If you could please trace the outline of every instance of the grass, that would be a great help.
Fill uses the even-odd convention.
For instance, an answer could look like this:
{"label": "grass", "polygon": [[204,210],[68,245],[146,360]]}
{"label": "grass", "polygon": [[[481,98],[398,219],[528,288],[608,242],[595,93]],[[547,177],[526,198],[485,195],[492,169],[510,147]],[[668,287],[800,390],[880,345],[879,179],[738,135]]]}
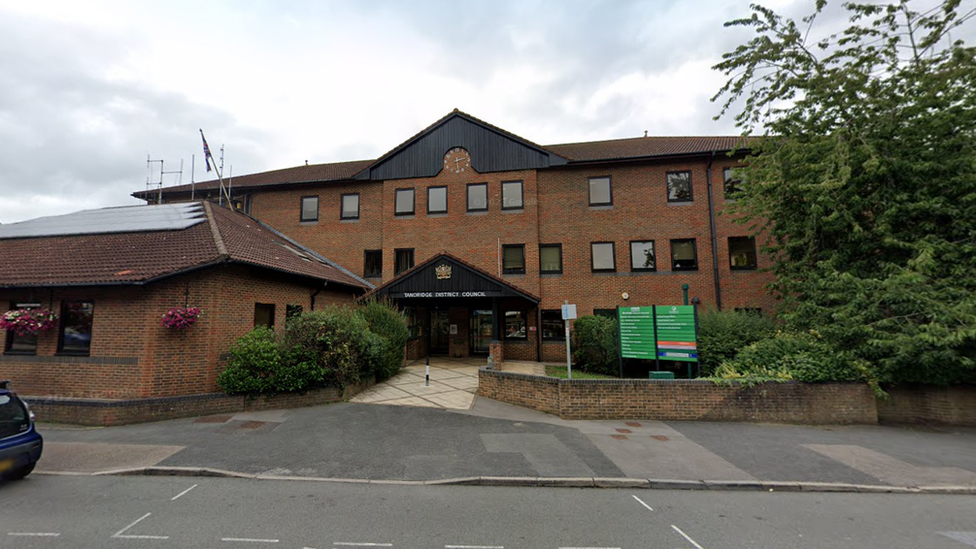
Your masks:
{"label": "grass", "polygon": [[[567,366],[545,365],[546,376],[564,379],[568,379]],[[573,379],[619,379],[615,376],[584,372],[574,369],[573,374]]]}

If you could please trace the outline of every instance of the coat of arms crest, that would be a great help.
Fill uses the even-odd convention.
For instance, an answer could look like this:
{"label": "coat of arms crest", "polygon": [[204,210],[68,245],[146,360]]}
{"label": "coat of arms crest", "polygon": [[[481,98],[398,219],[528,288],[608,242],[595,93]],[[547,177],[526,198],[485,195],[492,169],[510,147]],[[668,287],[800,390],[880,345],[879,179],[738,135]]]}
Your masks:
{"label": "coat of arms crest", "polygon": [[435,272],[437,280],[448,279],[451,277],[452,270],[451,266],[445,264],[441,264],[435,268]]}

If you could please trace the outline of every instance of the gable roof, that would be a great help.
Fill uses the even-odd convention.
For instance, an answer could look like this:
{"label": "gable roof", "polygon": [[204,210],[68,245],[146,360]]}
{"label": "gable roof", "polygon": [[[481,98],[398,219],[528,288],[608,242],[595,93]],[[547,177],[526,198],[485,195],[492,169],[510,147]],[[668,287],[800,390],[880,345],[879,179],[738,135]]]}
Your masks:
{"label": "gable roof", "polygon": [[[356,180],[381,179],[389,174],[383,173],[384,166],[413,146],[430,147],[422,142],[451,124],[463,121],[490,139],[498,138],[514,149],[514,154],[531,156],[528,166],[543,169],[553,166],[691,156],[740,150],[746,151],[759,137],[727,136],[675,136],[643,137],[548,145],[540,145],[458,110],[454,110],[376,159],[308,165],[237,176],[223,182],[235,189],[250,189],[305,184],[351,182]],[[219,180],[213,180],[162,188],[164,194],[190,194],[192,189],[205,193],[219,188]],[[151,200],[159,191],[144,190],[131,193],[135,198]],[[441,158],[446,149],[438,143],[439,148],[431,165],[439,168]],[[472,154],[475,165],[486,160],[486,155]],[[504,171],[504,166],[492,166],[485,171]],[[478,138],[473,140],[479,144],[468,146],[484,147]],[[454,129],[453,134],[457,137],[458,130]],[[428,166],[426,172],[435,169]],[[450,145],[462,146],[461,142]]]}
{"label": "gable roof", "polygon": [[[387,282],[375,288],[359,299],[366,299],[376,295],[398,298],[410,298],[412,292],[455,292],[463,295],[452,295],[443,297],[497,297],[510,296],[521,297],[537,304],[542,299],[445,251],[441,251],[428,259]],[[462,272],[452,273],[449,278],[444,280],[430,276],[435,274],[435,265],[444,264],[458,268]],[[470,293],[473,289],[485,292],[485,296],[466,296],[462,293]],[[435,295],[423,297],[440,297]]]}
{"label": "gable roof", "polygon": [[33,287],[111,285],[140,285],[171,276],[223,263],[243,264],[366,290],[372,285],[293,241],[283,238],[276,231],[245,214],[203,203],[179,204],[184,218],[195,222],[186,227],[140,228],[107,232],[99,224],[90,224],[87,231],[78,220],[152,217],[165,207],[172,213],[174,205],[147,205],[107,208],[55,217],[75,219],[72,230],[56,234],[31,229],[50,227],[52,219],[44,218],[0,226],[0,287]]}

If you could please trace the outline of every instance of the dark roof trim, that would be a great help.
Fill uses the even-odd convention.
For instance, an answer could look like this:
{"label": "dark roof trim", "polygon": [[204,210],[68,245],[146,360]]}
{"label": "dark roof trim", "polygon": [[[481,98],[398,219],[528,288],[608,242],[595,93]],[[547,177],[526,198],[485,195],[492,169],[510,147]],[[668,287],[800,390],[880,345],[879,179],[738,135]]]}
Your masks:
{"label": "dark roof trim", "polygon": [[553,168],[572,167],[576,167],[594,165],[619,164],[624,163],[628,164],[651,161],[662,161],[674,159],[681,159],[699,157],[703,157],[707,158],[716,154],[729,153],[747,155],[751,153],[752,149],[746,148],[737,148],[735,149],[726,149],[706,150],[694,152],[682,153],[673,153],[657,155],[603,159],[583,160],[569,161],[568,165],[560,166],[553,166]]}

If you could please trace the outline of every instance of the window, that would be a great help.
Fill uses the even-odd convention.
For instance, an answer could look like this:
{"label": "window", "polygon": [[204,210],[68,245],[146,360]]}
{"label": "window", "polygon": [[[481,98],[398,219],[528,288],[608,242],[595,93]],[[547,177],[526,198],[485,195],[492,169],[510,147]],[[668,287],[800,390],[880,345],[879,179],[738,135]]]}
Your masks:
{"label": "window", "polygon": [[404,315],[408,329],[409,339],[416,339],[422,335],[422,322],[419,321],[416,308],[414,307],[404,307],[403,310]]}
{"label": "window", "polygon": [[757,267],[757,259],[755,241],[755,237],[729,237],[728,240],[730,263],[731,270],[755,270]]}
{"label": "window", "polygon": [[733,168],[726,168],[724,171],[724,198],[727,200],[733,200],[737,197],[735,195],[741,192],[743,182],[741,176],[737,176]]}
{"label": "window", "polygon": [[698,270],[696,244],[695,239],[679,239],[671,241],[672,270]]}
{"label": "window", "polygon": [[478,184],[469,184],[467,187],[467,211],[488,211],[487,183],[480,183]]}
{"label": "window", "polygon": [[591,243],[591,267],[594,272],[601,271],[615,271],[615,262],[614,243],[610,242],[598,242],[596,243]]}
{"label": "window", "polygon": [[397,189],[395,197],[395,215],[400,216],[409,215],[413,215],[415,210],[415,192],[413,188],[408,189]]}
{"label": "window", "polygon": [[382,277],[382,250],[364,250],[364,277]]}
{"label": "window", "polygon": [[565,340],[565,326],[560,308],[555,310],[542,310],[541,313],[542,318],[541,322],[542,340]]}
{"label": "window", "polygon": [[353,194],[343,194],[341,198],[341,219],[359,219],[360,213],[359,214],[360,197],[358,193]]}
{"label": "window", "polygon": [[248,193],[248,195],[238,196],[233,199],[232,203],[233,209],[237,211],[241,211],[247,214],[250,214],[251,208],[251,197]]}
{"label": "window", "polygon": [[301,198],[301,212],[300,221],[305,222],[318,221],[318,212],[319,196],[307,196]]}
{"label": "window", "polygon": [[[19,335],[13,330],[6,331],[6,345],[5,352],[11,354],[19,354],[32,355],[36,354],[38,337],[36,333],[35,334]],[[40,307],[40,303],[26,303],[10,302],[10,310],[25,309],[36,309]]]}
{"label": "window", "polygon": [[502,210],[513,209],[523,209],[523,185],[522,181],[516,181],[512,182],[502,182]]}
{"label": "window", "polygon": [[93,301],[63,301],[61,312],[61,323],[59,339],[58,353],[66,354],[89,355],[91,346],[93,315]]}
{"label": "window", "polygon": [[503,245],[502,249],[503,259],[503,274],[525,274],[525,248],[524,244],[518,244],[516,245]]}
{"label": "window", "polygon": [[617,311],[614,307],[609,309],[593,309],[593,316],[599,316],[616,320],[617,318]]}
{"label": "window", "polygon": [[680,172],[671,172],[667,173],[667,182],[668,202],[688,202],[693,201],[691,171],[682,171]]}
{"label": "window", "polygon": [[448,209],[447,204],[447,187],[430,187],[428,190],[427,213],[432,214],[447,213]]}
{"label": "window", "polygon": [[562,263],[561,244],[544,244],[540,246],[540,274],[558,274],[562,273]]}
{"label": "window", "polygon": [[295,304],[287,304],[286,307],[286,320],[297,317],[301,316],[303,310],[303,306]]}
{"label": "window", "polygon": [[414,249],[395,249],[395,271],[394,275],[397,276],[414,267]]}
{"label": "window", "polygon": [[654,271],[656,268],[656,263],[654,247],[654,241],[630,241],[631,265],[631,271]]}
{"label": "window", "polygon": [[602,177],[589,178],[589,206],[595,206],[612,205],[612,194],[610,177],[606,176]]}
{"label": "window", "polygon": [[274,328],[275,312],[275,304],[268,304],[256,303],[254,313],[254,326],[257,327],[262,326],[270,328]]}
{"label": "window", "polygon": [[503,326],[505,339],[527,339],[527,333],[526,315],[524,311],[505,311],[504,316],[504,324]]}

